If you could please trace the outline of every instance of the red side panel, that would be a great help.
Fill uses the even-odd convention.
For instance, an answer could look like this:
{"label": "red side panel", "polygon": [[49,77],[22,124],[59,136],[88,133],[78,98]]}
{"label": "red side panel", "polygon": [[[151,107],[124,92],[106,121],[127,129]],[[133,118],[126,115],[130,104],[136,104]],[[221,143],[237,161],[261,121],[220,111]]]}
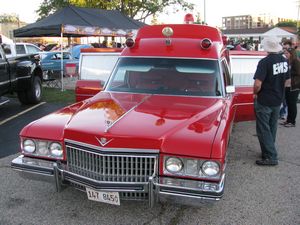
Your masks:
{"label": "red side panel", "polygon": [[88,80],[78,80],[76,83],[75,93],[76,97],[76,102],[82,101],[95,95],[99,92],[103,90],[103,86],[101,86],[101,82],[100,81]]}
{"label": "red side panel", "polygon": [[237,122],[255,120],[254,109],[253,86],[237,86],[234,98],[234,102],[236,109],[235,122]]}

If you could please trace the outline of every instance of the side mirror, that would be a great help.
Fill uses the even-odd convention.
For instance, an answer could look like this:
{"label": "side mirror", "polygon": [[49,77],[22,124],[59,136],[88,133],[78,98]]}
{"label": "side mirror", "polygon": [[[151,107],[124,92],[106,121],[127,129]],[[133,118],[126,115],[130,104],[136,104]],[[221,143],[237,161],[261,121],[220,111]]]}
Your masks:
{"label": "side mirror", "polygon": [[229,94],[235,93],[235,86],[231,85],[233,86],[226,86],[226,93]]}

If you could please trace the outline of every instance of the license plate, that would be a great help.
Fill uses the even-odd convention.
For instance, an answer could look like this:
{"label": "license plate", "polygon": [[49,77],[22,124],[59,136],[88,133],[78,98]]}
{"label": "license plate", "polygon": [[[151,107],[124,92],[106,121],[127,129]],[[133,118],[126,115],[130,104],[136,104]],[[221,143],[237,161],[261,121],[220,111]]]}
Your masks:
{"label": "license plate", "polygon": [[120,201],[119,194],[118,192],[102,192],[91,189],[86,187],[87,196],[89,200],[101,202],[116,205],[120,205]]}

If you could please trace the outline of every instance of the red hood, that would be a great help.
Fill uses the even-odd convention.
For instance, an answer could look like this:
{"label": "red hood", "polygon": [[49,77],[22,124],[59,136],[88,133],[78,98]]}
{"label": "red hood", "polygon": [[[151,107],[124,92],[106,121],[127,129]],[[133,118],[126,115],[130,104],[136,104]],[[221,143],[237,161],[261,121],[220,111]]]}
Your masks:
{"label": "red hood", "polygon": [[103,92],[88,100],[78,112],[74,114],[67,126],[64,134],[65,138],[98,146],[104,145],[100,140],[105,137],[107,141],[104,147],[110,148],[159,149],[164,153],[186,155],[210,158],[212,145],[220,120],[224,105],[222,99],[218,98],[209,98],[174,96],[168,96],[141,94],[131,94]]}

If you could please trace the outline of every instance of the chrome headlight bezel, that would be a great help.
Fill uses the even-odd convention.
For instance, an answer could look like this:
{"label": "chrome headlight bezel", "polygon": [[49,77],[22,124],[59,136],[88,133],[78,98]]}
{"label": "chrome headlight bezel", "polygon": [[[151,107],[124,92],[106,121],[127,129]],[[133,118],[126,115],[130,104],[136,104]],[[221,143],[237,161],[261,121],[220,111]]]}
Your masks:
{"label": "chrome headlight bezel", "polygon": [[[178,176],[194,178],[204,179],[219,180],[222,174],[221,169],[221,162],[217,160],[209,160],[205,159],[189,158],[184,157],[168,156],[164,156],[163,159],[163,174],[169,176]],[[182,168],[176,172],[174,171],[170,171],[170,169],[167,169],[167,160],[173,159],[174,157],[182,162]],[[202,168],[204,167],[211,164],[208,163],[210,162],[215,166],[218,168],[218,172],[213,174],[209,173],[206,168]]]}
{"label": "chrome headlight bezel", "polygon": [[[21,149],[23,154],[30,155],[40,157],[45,157],[55,159],[63,159],[63,146],[61,142],[57,141],[52,141],[39,139],[23,138],[21,142]],[[31,145],[33,145],[34,142],[34,151],[29,151],[25,149],[26,146],[28,141],[31,141]],[[60,147],[59,149],[51,147],[54,144]],[[59,155],[57,152],[55,151],[59,151]]]}

